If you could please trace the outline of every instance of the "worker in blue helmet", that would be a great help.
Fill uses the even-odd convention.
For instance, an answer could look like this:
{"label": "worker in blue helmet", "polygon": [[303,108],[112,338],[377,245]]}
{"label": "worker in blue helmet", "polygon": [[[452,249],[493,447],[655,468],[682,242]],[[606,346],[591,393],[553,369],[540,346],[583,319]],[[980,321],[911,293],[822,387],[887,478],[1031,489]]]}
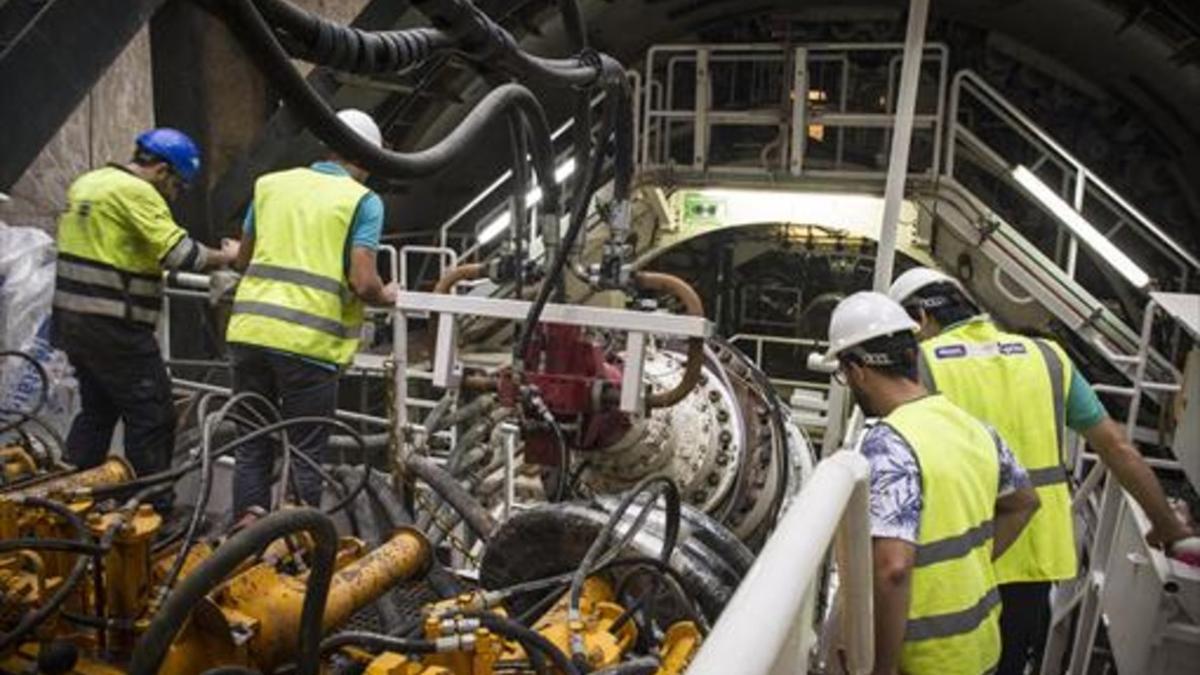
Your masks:
{"label": "worker in blue helmet", "polygon": [[[237,258],[239,242],[226,239],[218,250],[199,243],[175,222],[167,202],[198,177],[201,164],[199,149],[186,134],[171,128],[156,128],[138,135],[132,159],[124,163],[112,163],[79,176],[68,189],[66,210],[60,218],[57,231],[58,254],[52,323],[54,344],[68,355],[80,386],[82,409],[74,421],[66,443],[65,460],[83,469],[101,464],[110,452],[113,432],[118,419],[124,423],[124,454],[139,476],[169,468],[174,445],[175,420],[169,379],[154,332],[162,308],[163,270],[201,271],[229,264]],[[170,493],[159,496],[155,506],[164,511],[172,504]]]}

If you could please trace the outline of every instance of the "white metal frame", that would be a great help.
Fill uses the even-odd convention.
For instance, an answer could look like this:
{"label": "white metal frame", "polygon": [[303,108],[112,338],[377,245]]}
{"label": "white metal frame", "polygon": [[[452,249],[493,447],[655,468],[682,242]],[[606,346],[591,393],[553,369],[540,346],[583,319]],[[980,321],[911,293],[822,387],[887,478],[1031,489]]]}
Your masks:
{"label": "white metal frame", "polygon": [[868,510],[869,464],[859,452],[846,449],[821,461],[777,526],[687,670],[688,675],[788,675],[809,672],[808,657],[816,641],[812,626],[807,623],[805,607],[812,604],[827,552],[836,542],[840,588],[844,596],[842,634],[850,673],[870,673],[874,657],[872,559]]}
{"label": "white metal frame", "polygon": [[[627,340],[620,406],[624,412],[640,413],[644,388],[641,375],[647,335],[659,335],[682,338],[709,338],[714,332],[711,322],[702,317],[550,303],[545,305],[540,318],[542,322],[612,329],[627,333]],[[526,317],[532,303],[527,301],[402,291],[398,296],[396,304],[396,323],[403,323],[406,315],[417,313],[437,313],[437,337],[434,358],[433,385],[444,388],[456,388],[461,372],[457,349],[456,316],[473,316],[518,321]],[[401,402],[401,393],[406,392],[408,372],[407,350],[402,340],[395,343],[394,352],[397,393],[397,418],[403,427],[408,421]]]}
{"label": "white metal frame", "polygon": [[[1098,524],[1089,549],[1090,568],[1085,574],[1082,590],[1055,609],[1040,675],[1055,675],[1057,656],[1063,653],[1073,611],[1078,605],[1079,611],[1067,674],[1084,675],[1088,670],[1101,617],[1101,591],[1105,582],[1105,570],[1109,564],[1114,536],[1122,513],[1131,508],[1130,498],[1113,476],[1108,475],[1100,500]],[[1127,435],[1133,438],[1144,395],[1149,392],[1172,393],[1179,391],[1180,383],[1154,381],[1147,378],[1154,318],[1170,294],[1152,293],[1144,311],[1139,351],[1135,356],[1126,357],[1135,368],[1131,387],[1109,387],[1104,389],[1108,393],[1126,395],[1130,399],[1125,423]],[[1081,503],[1106,475],[1107,469],[1102,462],[1097,462],[1074,498],[1074,502]],[[1199,303],[1200,297],[1192,295]]]}

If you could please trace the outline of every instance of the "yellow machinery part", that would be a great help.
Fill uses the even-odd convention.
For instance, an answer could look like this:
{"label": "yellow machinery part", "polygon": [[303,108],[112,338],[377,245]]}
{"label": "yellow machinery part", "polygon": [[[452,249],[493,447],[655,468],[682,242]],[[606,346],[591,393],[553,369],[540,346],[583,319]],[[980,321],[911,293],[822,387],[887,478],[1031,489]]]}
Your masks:
{"label": "yellow machinery part", "polygon": [[[308,575],[298,577],[280,573],[273,564],[263,563],[248,569],[232,579],[210,597],[211,603],[198,606],[188,627],[175,642],[161,672],[180,675],[202,672],[210,666],[235,662],[267,671],[291,660],[295,653],[301,613]],[[361,543],[354,546],[348,557],[358,557],[335,571],[329,592],[323,622],[326,631],[341,624],[361,608],[376,600],[398,583],[422,573],[431,560],[431,550],[424,536],[415,530],[403,529],[382,546],[361,556]]]}
{"label": "yellow machinery part", "polygon": [[[496,661],[525,660],[527,655],[519,644],[503,640],[486,629],[478,628],[473,631],[473,642],[464,650],[440,652],[411,660],[400,654],[385,652],[370,660],[365,671],[366,675],[493,675]],[[618,664],[637,639],[637,627],[630,621],[612,633],[612,626],[625,609],[615,601],[613,587],[605,580],[593,576],[585,581],[580,604],[582,620],[576,628],[582,637],[589,664],[594,669]],[[479,610],[479,597],[469,594],[436,604],[426,609],[425,638],[431,640],[445,639],[456,634],[462,612]],[[533,628],[565,653],[569,653],[568,601],[565,596],[540,618]],[[696,647],[685,639],[694,634],[698,644],[699,632],[688,622],[684,628],[672,627],[662,653],[671,657],[673,663],[687,663]],[[663,675],[674,675],[681,671],[663,669]]]}
{"label": "yellow machinery part", "polygon": [[24,448],[18,445],[0,447],[0,473],[3,479],[3,485],[29,478],[36,474],[38,469],[36,461]]}
{"label": "yellow machinery part", "polygon": [[60,495],[83,489],[116,484],[131,480],[135,475],[131,466],[122,457],[110,456],[104,463],[90,469],[68,473],[63,475],[53,475],[32,484],[9,490],[0,489],[0,500],[18,500],[23,497],[34,496],[42,497]]}
{"label": "yellow machinery part", "polygon": [[[131,517],[116,513],[104,514],[89,514],[87,524],[97,538],[115,524],[118,528],[111,550],[104,556],[104,598],[92,598],[97,608],[102,600],[105,617],[122,622],[134,622],[147,619],[144,615],[149,602],[152,583],[152,541],[164,521],[149,504],[141,504]],[[130,653],[140,630],[128,629],[114,629],[109,631],[107,647],[117,655],[125,656]]]}
{"label": "yellow machinery part", "polygon": [[[637,639],[637,630],[634,622],[626,622],[615,634],[610,631],[615,621],[624,611],[624,607],[616,603],[613,588],[609,583],[597,577],[591,577],[585,581],[580,603],[582,625],[574,627],[582,636],[589,665],[594,669],[616,664]],[[570,654],[570,627],[568,623],[568,598],[565,596],[534,624],[535,629],[565,653]]]}
{"label": "yellow machinery part", "polygon": [[681,675],[690,663],[699,649],[702,639],[701,633],[695,624],[690,621],[681,621],[671,625],[666,632],[660,651],[660,667],[656,675]]}

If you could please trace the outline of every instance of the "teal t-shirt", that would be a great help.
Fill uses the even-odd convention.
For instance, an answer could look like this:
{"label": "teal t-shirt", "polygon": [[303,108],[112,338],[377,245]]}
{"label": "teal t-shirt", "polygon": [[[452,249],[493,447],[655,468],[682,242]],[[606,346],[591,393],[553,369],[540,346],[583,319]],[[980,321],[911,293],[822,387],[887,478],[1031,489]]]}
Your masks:
{"label": "teal t-shirt", "polygon": [[[367,248],[373,251],[379,248],[384,221],[384,205],[379,195],[372,191],[362,197],[351,224],[350,239],[351,246]],[[318,161],[309,166],[313,170],[324,174],[348,176],[348,172],[337,163],[328,161]],[[252,203],[247,209],[243,224],[243,230],[246,235],[254,235],[254,211]]]}
{"label": "teal t-shirt", "polygon": [[[379,195],[372,191],[364,196],[359,203],[351,224],[350,239],[351,246],[367,248],[373,251],[378,250],[384,221],[384,205]],[[313,170],[324,174],[349,176],[348,172],[337,163],[328,161],[318,161],[309,166]],[[288,356],[298,358],[306,362],[331,370],[336,370],[338,365],[308,357],[290,354],[276,350],[269,350]],[[243,223],[243,232],[248,236],[254,236],[254,212],[252,203],[247,209]]]}
{"label": "teal t-shirt", "polygon": [[1100,422],[1107,417],[1107,413],[1092,387],[1081,374],[1072,364],[1072,374],[1066,404],[1066,423],[1068,427],[1077,432],[1082,432]]}

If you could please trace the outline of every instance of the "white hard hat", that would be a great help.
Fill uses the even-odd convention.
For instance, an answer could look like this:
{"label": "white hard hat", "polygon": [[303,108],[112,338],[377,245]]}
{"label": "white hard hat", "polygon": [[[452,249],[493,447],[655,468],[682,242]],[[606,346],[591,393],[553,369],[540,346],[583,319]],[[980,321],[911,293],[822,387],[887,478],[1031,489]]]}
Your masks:
{"label": "white hard hat", "polygon": [[359,135],[377,148],[382,148],[382,135],[380,129],[370,115],[358,109],[344,109],[337,112],[337,117]]}
{"label": "white hard hat", "polygon": [[830,320],[829,337],[830,346],[825,356],[826,361],[833,361],[841,352],[876,338],[903,332],[915,333],[919,327],[900,305],[881,293],[863,290],[846,298],[835,307]]}
{"label": "white hard hat", "polygon": [[894,301],[902,304],[915,293],[921,289],[934,284],[945,283],[950,283],[965,295],[966,291],[958,280],[940,271],[925,267],[917,267],[904,272],[894,281],[889,290],[888,297]]}

